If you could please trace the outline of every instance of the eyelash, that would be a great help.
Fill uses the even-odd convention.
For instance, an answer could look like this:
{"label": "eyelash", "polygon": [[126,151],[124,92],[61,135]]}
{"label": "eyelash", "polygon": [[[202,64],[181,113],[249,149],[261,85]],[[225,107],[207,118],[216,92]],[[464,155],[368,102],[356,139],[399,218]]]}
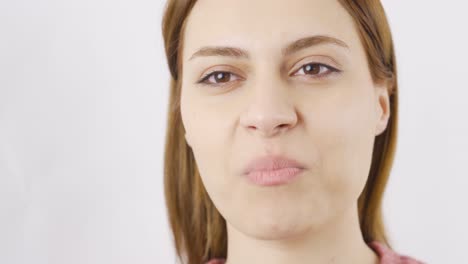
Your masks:
{"label": "eyelash", "polygon": [[[326,64],[320,63],[309,63],[301,66],[297,72],[301,70],[305,67],[309,65],[318,66],[321,68],[322,66],[326,68],[327,68],[328,72],[324,74],[318,75],[319,74],[314,75],[319,77],[311,77],[309,78],[321,80],[325,78],[329,75],[335,73],[339,73],[342,71]],[[207,83],[206,81],[212,76],[219,73],[225,73],[233,75],[236,75],[231,72],[227,71],[213,71],[209,73],[208,73],[201,78],[197,83],[199,84],[211,86],[222,86],[228,83],[230,82],[220,83]],[[309,74],[305,74],[303,75],[307,75]]]}

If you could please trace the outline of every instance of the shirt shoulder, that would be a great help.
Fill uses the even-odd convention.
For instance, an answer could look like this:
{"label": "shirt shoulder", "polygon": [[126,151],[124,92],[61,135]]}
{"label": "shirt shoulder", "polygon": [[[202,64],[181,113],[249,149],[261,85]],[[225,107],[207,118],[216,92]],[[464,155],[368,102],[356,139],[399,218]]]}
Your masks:
{"label": "shirt shoulder", "polygon": [[409,256],[400,254],[387,247],[387,246],[382,243],[375,241],[371,242],[367,244],[378,254],[380,260],[379,264],[426,264],[426,263]]}
{"label": "shirt shoulder", "polygon": [[[367,244],[378,254],[379,260],[379,264],[428,264],[409,256],[400,254],[387,247],[388,246],[376,241],[374,241]],[[225,259],[223,258],[213,258],[204,264],[225,264]]]}
{"label": "shirt shoulder", "polygon": [[205,263],[206,264],[223,264],[225,263],[225,259],[221,258],[216,258],[212,259]]}

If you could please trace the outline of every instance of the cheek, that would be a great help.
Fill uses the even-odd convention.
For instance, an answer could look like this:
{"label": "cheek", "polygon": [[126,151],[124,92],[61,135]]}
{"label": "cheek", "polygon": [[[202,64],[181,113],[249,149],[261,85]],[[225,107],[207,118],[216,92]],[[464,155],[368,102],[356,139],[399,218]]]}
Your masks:
{"label": "cheek", "polygon": [[229,184],[229,179],[226,178],[227,173],[226,162],[230,147],[228,135],[230,135],[228,119],[225,117],[226,113],[222,112],[208,104],[202,98],[198,98],[197,95],[185,95],[181,96],[181,115],[187,138],[194,156],[200,175],[206,189],[210,194],[210,196],[217,196],[213,192],[219,190],[223,190],[223,186]]}
{"label": "cheek", "polygon": [[180,104],[182,120],[188,140],[192,149],[196,152],[202,151],[207,148],[211,147],[217,140],[217,139],[221,134],[219,126],[222,126],[216,116],[216,111],[206,104],[206,101],[195,91],[196,87],[183,87],[181,95],[181,104]]}
{"label": "cheek", "polygon": [[307,120],[317,148],[321,167],[323,171],[321,176],[324,188],[334,196],[344,201],[353,198],[359,195],[366,182],[370,165],[374,137],[373,134],[373,118],[372,87],[363,85],[354,87],[344,87],[348,90],[343,89],[338,93],[331,96],[310,107],[308,111],[310,120]]}

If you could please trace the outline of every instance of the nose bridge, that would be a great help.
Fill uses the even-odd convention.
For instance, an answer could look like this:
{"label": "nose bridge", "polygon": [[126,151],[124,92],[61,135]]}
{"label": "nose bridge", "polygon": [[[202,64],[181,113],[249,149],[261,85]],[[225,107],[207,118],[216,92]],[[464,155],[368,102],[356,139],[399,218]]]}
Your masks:
{"label": "nose bridge", "polygon": [[253,84],[252,91],[252,95],[250,108],[256,111],[260,114],[267,114],[271,116],[274,114],[278,114],[284,111],[286,106],[290,104],[290,101],[287,89],[281,82],[280,78],[277,78],[276,73],[270,72],[266,72],[258,75]]}
{"label": "nose bridge", "polygon": [[250,90],[250,100],[245,110],[240,118],[241,123],[248,131],[259,133],[265,136],[272,136],[278,133],[291,128],[297,121],[297,116],[294,103],[288,87],[283,82],[278,71],[271,67],[262,67],[262,69],[258,69],[248,90]]}

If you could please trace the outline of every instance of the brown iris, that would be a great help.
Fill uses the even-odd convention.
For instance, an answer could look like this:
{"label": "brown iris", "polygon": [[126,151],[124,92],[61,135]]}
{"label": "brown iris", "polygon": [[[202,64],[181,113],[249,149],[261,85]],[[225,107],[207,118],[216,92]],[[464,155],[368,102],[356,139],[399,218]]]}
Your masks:
{"label": "brown iris", "polygon": [[216,82],[222,81],[220,82],[224,81],[222,80],[227,81],[230,79],[229,78],[230,73],[220,72],[218,73],[216,73],[214,77],[215,77]]}
{"label": "brown iris", "polygon": [[318,74],[320,73],[320,65],[316,64],[306,64],[308,65],[304,66],[304,71],[305,73]]}

